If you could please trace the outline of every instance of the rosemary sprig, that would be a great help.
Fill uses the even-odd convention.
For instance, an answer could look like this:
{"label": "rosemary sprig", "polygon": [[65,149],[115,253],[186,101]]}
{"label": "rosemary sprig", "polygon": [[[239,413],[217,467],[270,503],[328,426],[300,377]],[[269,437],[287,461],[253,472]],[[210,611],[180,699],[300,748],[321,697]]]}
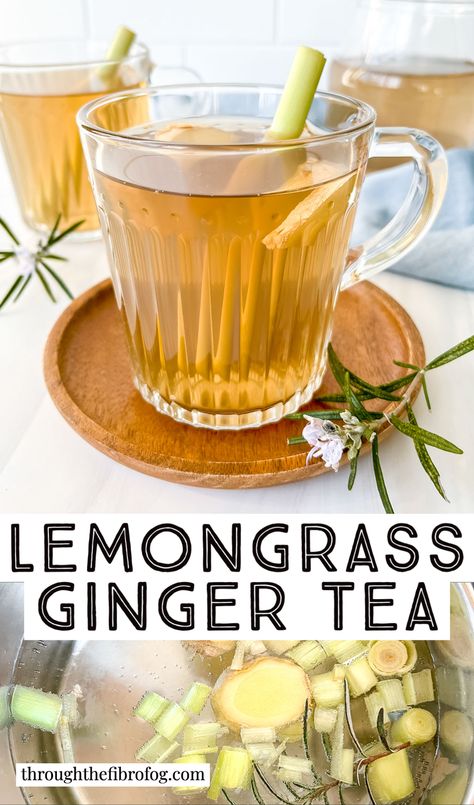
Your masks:
{"label": "rosemary sprig", "polygon": [[64,230],[59,230],[61,215],[58,216],[45,242],[40,239],[37,244],[36,250],[32,251],[22,246],[18,238],[3,218],[0,218],[0,226],[9,237],[15,249],[0,251],[0,263],[14,258],[20,266],[20,272],[0,301],[0,310],[10,301],[16,303],[22,295],[35,274],[52,303],[57,301],[51,286],[51,280],[72,300],[73,294],[54,268],[50,265],[50,261],[67,262],[67,258],[50,251],[54,246],[77,229],[83,222],[82,220],[76,222]]}
{"label": "rosemary sprig", "polygon": [[[432,411],[426,377],[427,373],[463,356],[474,350],[474,336],[471,336],[440,355],[422,367],[413,364],[395,360],[395,364],[410,371],[405,376],[377,386],[365,381],[343,365],[332,345],[328,345],[328,360],[333,376],[340,388],[340,392],[320,397],[317,401],[331,404],[338,403],[344,407],[300,412],[287,418],[306,420],[306,424],[301,436],[290,437],[287,443],[292,445],[307,442],[312,448],[308,458],[321,457],[326,465],[337,471],[343,453],[347,451],[350,464],[348,484],[349,491],[353,488],[356,476],[359,455],[363,444],[371,443],[373,471],[378,492],[386,512],[393,513],[393,509],[386,485],[380,460],[378,434],[387,421],[401,433],[412,440],[420,464],[441,496],[448,500],[440,479],[439,473],[427,449],[431,447],[455,454],[463,454],[462,449],[444,437],[419,426],[410,404],[412,392],[421,384],[428,410]],[[381,400],[394,403],[394,407],[383,413],[367,411],[364,404],[368,400]],[[401,397],[393,392],[402,391]]]}

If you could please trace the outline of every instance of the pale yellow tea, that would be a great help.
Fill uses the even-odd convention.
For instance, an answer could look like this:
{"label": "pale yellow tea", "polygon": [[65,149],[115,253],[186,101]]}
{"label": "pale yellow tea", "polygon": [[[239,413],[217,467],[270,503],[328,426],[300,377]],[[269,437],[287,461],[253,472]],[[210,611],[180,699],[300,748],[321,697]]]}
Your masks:
{"label": "pale yellow tea", "polygon": [[430,133],[445,147],[471,147],[474,143],[474,62],[443,59],[406,57],[402,60],[389,59],[372,64],[354,60],[337,60],[332,63],[330,81],[332,90],[353,96],[371,105],[376,111],[378,124],[384,126],[407,126],[419,128]]}
{"label": "pale yellow tea", "polygon": [[[84,222],[79,231],[98,230],[97,212],[88,176],[76,121],[77,111],[86,103],[105,94],[103,89],[99,91],[64,94],[26,94],[0,91],[0,131],[6,156],[24,218],[33,228],[50,229],[60,213],[62,230],[82,218]],[[119,90],[126,86],[121,82],[116,82],[107,91]],[[141,84],[129,84],[127,88],[137,87]]]}
{"label": "pale yellow tea", "polygon": [[[228,194],[212,196],[159,191],[161,175],[148,177],[150,188],[95,172],[96,189],[106,221],[115,274],[114,281],[129,340],[137,383],[143,395],[159,409],[191,421],[193,409],[199,411],[199,423],[215,425],[215,416],[222,415],[222,424],[232,424],[232,415],[239,414],[239,425],[256,423],[250,412],[272,410],[272,418],[280,418],[290,400],[293,409],[310,397],[321,381],[335,300],[346,259],[358,185],[357,172],[340,175],[318,163],[319,176],[333,176],[317,185],[303,180],[307,165],[289,162],[283,166],[281,189],[254,195],[238,195],[239,172],[260,171],[259,159],[248,155],[226,176]],[[219,141],[219,126],[215,121],[204,136]],[[184,166],[200,175],[202,164]],[[180,142],[195,136],[195,132],[180,136]]]}

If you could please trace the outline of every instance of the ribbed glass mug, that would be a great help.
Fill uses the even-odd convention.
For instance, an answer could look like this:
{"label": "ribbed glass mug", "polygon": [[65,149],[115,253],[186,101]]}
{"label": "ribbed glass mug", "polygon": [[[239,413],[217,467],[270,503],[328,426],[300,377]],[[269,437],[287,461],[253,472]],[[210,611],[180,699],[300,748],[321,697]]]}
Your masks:
{"label": "ribbed glass mug", "polygon": [[[319,92],[314,98],[303,139],[283,142],[246,137],[245,130],[265,132],[279,102],[281,89],[273,87],[189,85],[116,94],[85,105],[78,117],[111,268],[117,302],[124,321],[137,389],[149,403],[178,421],[215,429],[242,429],[275,422],[310,400],[322,380],[338,291],[385,268],[411,249],[433,221],[443,198],[446,181],[446,165],[442,147],[426,133],[407,129],[375,129],[375,113],[369,106],[349,98]],[[404,205],[387,228],[359,248],[349,252],[349,239],[368,156],[410,157],[414,164],[413,181]],[[207,145],[191,130],[199,125],[207,127]],[[138,127],[124,129],[120,121],[142,117]]]}

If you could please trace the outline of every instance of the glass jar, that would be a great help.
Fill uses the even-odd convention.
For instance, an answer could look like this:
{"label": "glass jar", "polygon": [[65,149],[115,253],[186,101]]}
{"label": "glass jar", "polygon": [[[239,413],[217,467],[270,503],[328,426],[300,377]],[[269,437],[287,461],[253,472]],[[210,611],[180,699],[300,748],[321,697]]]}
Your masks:
{"label": "glass jar", "polygon": [[379,126],[413,126],[429,132],[446,147],[472,147],[474,143],[474,0],[361,0],[358,4],[358,12],[342,50],[343,55],[337,56],[332,63],[330,73],[330,89],[363,100],[375,108]]}

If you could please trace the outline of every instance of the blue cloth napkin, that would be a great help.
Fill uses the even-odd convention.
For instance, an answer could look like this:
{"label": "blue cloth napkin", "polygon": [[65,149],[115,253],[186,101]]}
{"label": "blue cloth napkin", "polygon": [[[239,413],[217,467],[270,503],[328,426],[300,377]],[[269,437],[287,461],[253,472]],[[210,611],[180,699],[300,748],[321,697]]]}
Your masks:
{"label": "blue cloth napkin", "polygon": [[[449,169],[448,185],[443,205],[430,231],[409,254],[394,265],[390,270],[422,279],[467,289],[474,290],[474,149],[451,149],[447,154]],[[358,244],[379,230],[390,220],[399,208],[408,188],[413,168],[407,164],[372,173],[367,176],[362,191],[354,229],[353,243]]]}

